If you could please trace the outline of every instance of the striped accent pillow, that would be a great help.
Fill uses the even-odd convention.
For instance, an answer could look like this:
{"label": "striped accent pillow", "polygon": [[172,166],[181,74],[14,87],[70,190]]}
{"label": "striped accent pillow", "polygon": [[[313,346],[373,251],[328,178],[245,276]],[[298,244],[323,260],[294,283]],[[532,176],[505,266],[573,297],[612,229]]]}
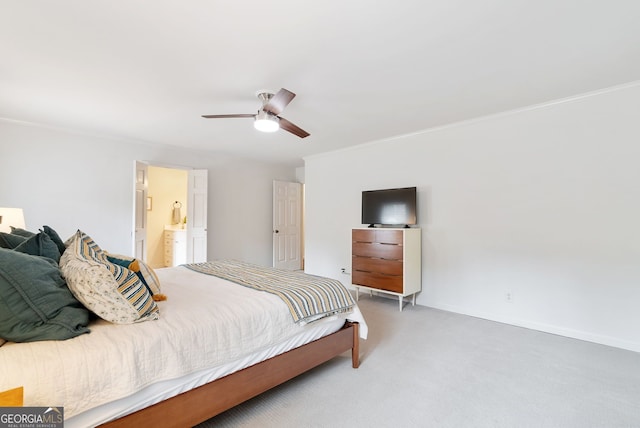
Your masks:
{"label": "striped accent pillow", "polygon": [[105,252],[85,233],[78,231],[72,238],[67,241],[67,248],[60,262],[60,267],[70,289],[77,299],[98,316],[113,323],[125,324],[160,318],[158,308],[147,288],[135,273],[125,267],[110,262]]}
{"label": "striped accent pillow", "polygon": [[108,261],[117,265],[123,266],[136,273],[136,274],[147,288],[154,298],[158,302],[157,295],[161,294],[160,281],[152,268],[144,262],[131,256],[126,256],[118,254],[106,253],[106,257]]}
{"label": "striped accent pillow", "polygon": [[148,265],[140,260],[136,260],[139,268],[139,275],[146,284],[150,290],[156,301],[155,296],[161,294],[160,282],[156,274],[152,268]]}

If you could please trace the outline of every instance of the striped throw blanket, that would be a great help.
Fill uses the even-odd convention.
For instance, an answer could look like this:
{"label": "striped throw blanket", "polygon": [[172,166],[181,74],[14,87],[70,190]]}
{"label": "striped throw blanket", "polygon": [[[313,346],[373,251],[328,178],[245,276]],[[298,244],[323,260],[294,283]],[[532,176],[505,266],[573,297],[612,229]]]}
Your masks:
{"label": "striped throw blanket", "polygon": [[295,322],[309,322],[338,313],[350,312],[354,304],[352,296],[343,284],[337,280],[303,273],[264,267],[237,261],[212,261],[203,263],[187,264],[183,266],[195,271],[219,277],[250,288],[271,293],[280,297],[287,305]]}

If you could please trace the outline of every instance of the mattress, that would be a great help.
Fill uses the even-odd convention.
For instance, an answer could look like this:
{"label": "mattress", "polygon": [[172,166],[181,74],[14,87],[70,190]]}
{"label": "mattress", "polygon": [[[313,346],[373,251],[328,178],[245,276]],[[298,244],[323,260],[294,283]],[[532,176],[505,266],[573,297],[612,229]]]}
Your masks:
{"label": "mattress", "polygon": [[360,323],[361,336],[366,338],[367,326],[357,306],[351,314],[330,317],[304,325],[294,323],[285,304],[276,296],[241,286],[210,275],[201,274],[183,267],[156,270],[168,300],[160,303],[160,320],[119,326],[99,319],[90,325],[91,332],[66,341],[48,341],[16,344],[8,343],[0,347],[0,391],[24,385],[24,406],[63,406],[65,414],[65,427],[93,426],[127,414],[309,342],[338,330],[347,318]]}

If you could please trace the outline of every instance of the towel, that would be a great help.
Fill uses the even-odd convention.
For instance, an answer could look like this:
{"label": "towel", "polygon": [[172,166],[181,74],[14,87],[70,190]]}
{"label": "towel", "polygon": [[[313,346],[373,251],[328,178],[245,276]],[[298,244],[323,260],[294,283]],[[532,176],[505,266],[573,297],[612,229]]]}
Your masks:
{"label": "towel", "polygon": [[181,210],[179,206],[174,206],[172,216],[172,224],[179,224],[181,221]]}

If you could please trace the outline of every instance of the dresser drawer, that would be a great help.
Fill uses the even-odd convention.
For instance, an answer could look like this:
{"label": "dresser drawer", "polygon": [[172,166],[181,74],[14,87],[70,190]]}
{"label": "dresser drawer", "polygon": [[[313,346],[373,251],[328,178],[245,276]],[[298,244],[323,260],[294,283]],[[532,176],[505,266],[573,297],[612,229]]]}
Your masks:
{"label": "dresser drawer", "polygon": [[352,271],[362,271],[366,272],[400,276],[403,274],[403,264],[402,260],[384,260],[354,256],[352,259]]}
{"label": "dresser drawer", "polygon": [[394,260],[403,260],[403,247],[399,245],[394,245],[375,243],[353,242],[352,247],[352,254],[355,256],[369,257]]}
{"label": "dresser drawer", "polygon": [[371,242],[403,245],[403,232],[399,230],[370,229],[354,229],[352,232],[352,241],[357,242]]}
{"label": "dresser drawer", "polygon": [[396,276],[379,274],[375,273],[356,271],[352,271],[352,281],[354,285],[360,285],[398,293],[403,293],[403,280],[402,276]]}
{"label": "dresser drawer", "polygon": [[403,232],[399,230],[381,230],[379,229],[375,231],[375,242],[388,244],[392,244],[403,245]]}
{"label": "dresser drawer", "polygon": [[352,230],[352,241],[357,242],[375,242],[375,235],[374,230],[363,230],[356,229]]}

